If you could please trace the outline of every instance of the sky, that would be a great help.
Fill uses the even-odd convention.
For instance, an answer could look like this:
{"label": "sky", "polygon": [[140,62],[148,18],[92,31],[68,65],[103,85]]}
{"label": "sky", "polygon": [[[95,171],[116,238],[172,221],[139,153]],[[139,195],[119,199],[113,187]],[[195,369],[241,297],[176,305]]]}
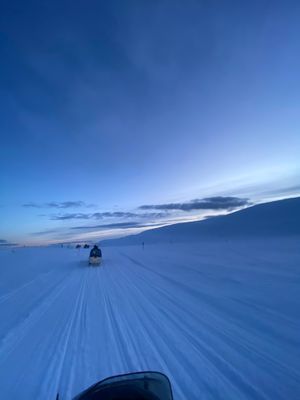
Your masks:
{"label": "sky", "polygon": [[186,221],[233,211],[260,202],[300,195],[300,3],[296,1],[261,0],[257,1],[178,0],[46,1],[1,1],[0,9],[0,246],[18,244],[42,244],[66,241],[95,240],[118,236],[179,221]]}

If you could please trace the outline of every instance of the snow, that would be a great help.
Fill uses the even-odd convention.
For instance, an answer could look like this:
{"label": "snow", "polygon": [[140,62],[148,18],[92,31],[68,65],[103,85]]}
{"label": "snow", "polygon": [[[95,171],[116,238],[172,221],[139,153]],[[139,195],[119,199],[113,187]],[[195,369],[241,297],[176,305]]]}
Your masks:
{"label": "snow", "polygon": [[255,239],[206,240],[179,244],[166,243],[138,246],[104,247],[104,262],[100,268],[87,267],[88,251],[63,248],[27,248],[0,250],[0,377],[1,399],[54,399],[58,390],[63,399],[68,399],[98,380],[116,374],[144,370],[155,370],[167,373],[172,383],[175,400],[214,399],[291,400],[300,398],[300,253],[299,238],[286,236]]}

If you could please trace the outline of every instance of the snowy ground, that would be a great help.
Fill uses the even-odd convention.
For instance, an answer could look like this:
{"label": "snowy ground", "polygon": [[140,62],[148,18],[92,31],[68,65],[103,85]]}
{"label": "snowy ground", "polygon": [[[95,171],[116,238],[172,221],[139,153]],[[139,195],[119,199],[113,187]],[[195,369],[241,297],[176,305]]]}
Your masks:
{"label": "snowy ground", "polygon": [[300,240],[292,239],[276,240],[271,241],[237,241],[179,245],[171,244],[140,247],[104,247],[104,262],[101,268],[87,268],[87,251],[61,248],[0,250],[0,389],[2,399],[54,399],[59,389],[63,399],[69,399],[78,392],[100,379],[115,374],[146,369],[163,371],[171,378],[175,400],[222,399],[231,400],[300,399]]}

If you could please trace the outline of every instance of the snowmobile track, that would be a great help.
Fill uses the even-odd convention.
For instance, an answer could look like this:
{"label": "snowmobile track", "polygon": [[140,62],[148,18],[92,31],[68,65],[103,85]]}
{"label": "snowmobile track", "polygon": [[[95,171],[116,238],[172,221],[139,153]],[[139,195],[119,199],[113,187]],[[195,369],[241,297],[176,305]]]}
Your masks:
{"label": "snowmobile track", "polygon": [[[99,380],[111,375],[144,370],[157,370],[169,375],[174,391],[175,400],[198,400],[200,395],[203,399],[214,400],[226,398],[248,400],[297,400],[300,392],[299,361],[300,357],[299,274],[300,256],[296,242],[291,259],[273,258],[268,249],[261,250],[261,245],[247,250],[241,245],[236,254],[226,243],[220,251],[220,244],[204,248],[202,256],[197,247],[185,245],[175,253],[172,246],[153,246],[150,251],[137,247],[105,248],[105,268],[90,268],[85,264],[85,252],[78,254],[69,249],[25,249],[18,252],[23,260],[30,251],[51,256],[51,263],[41,264],[38,271],[27,264],[28,274],[18,281],[19,286],[9,286],[0,292],[0,313],[3,323],[0,328],[0,384],[3,398],[30,400],[34,398],[54,399],[59,391],[61,400],[70,400],[75,394]],[[246,261],[241,263],[243,253]],[[290,242],[289,251],[294,248]]]}

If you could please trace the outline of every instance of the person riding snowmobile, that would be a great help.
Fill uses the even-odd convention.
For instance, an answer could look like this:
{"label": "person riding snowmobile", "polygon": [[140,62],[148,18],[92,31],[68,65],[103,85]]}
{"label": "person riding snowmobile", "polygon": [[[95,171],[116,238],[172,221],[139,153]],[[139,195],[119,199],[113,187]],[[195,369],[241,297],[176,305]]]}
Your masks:
{"label": "person riding snowmobile", "polygon": [[102,257],[102,253],[100,248],[96,245],[94,245],[94,246],[90,252],[90,257]]}

